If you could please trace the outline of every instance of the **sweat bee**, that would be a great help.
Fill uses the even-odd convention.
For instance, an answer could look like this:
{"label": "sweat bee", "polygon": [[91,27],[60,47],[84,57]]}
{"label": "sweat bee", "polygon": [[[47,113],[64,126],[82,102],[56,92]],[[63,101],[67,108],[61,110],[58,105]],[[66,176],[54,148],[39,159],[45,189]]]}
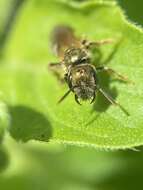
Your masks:
{"label": "sweat bee", "polygon": [[[64,25],[57,25],[53,30],[51,34],[52,48],[57,56],[62,60],[58,63],[51,63],[49,64],[49,68],[58,79],[62,81],[64,80],[67,84],[69,88],[69,89],[64,95],[58,102],[60,103],[61,102],[67,97],[70,92],[73,92],[75,96],[75,101],[79,104],[81,105],[81,101],[91,100],[90,101],[92,104],[95,100],[97,90],[98,91],[112,104],[117,105],[121,107],[119,103],[118,103],[108,94],[101,88],[98,82],[97,74],[98,72],[102,72],[104,71],[109,73],[110,74],[114,74],[118,77],[117,78],[126,82],[129,82],[127,78],[118,73],[112,69],[105,66],[101,66],[97,67],[92,63],[91,54],[91,49],[95,46],[97,47],[106,44],[110,43],[114,40],[110,39],[107,39],[99,41],[93,41],[95,42],[85,40],[85,39],[82,40],[74,35],[74,31],[71,27]],[[63,70],[64,74],[62,76],[61,74]]]}

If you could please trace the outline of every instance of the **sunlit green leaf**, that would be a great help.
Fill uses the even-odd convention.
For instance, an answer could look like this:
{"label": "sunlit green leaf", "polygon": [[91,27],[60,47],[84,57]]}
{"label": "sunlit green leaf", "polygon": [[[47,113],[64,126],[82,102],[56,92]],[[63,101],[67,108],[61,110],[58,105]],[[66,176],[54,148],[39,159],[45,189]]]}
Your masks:
{"label": "sunlit green leaf", "polygon": [[[98,1],[78,3],[65,1],[43,1],[33,0],[26,3],[20,16],[17,20],[16,25],[11,34],[7,47],[5,57],[6,64],[2,64],[0,71],[0,87],[8,104],[12,119],[12,125],[10,131],[11,135],[17,140],[26,141],[32,139],[47,141],[51,140],[56,142],[90,146],[102,148],[128,148],[143,144],[143,116],[142,95],[143,87],[142,82],[143,66],[142,68],[143,61],[142,57],[143,51],[143,34],[142,30],[127,22],[125,19],[121,10],[115,3],[107,1]],[[126,114],[117,106],[110,105],[102,95],[98,94],[94,105],[90,105],[89,102],[80,106],[75,103],[73,94],[70,94],[68,98],[58,106],[57,101],[68,89],[66,85],[60,85],[56,79],[47,69],[48,62],[60,61],[52,53],[50,46],[50,33],[54,26],[61,23],[73,27],[77,36],[84,36],[91,40],[100,40],[108,38],[114,39],[113,43],[105,46],[94,52],[95,60],[94,65],[105,64],[126,76],[136,84],[134,85],[122,83],[105,74],[98,76],[100,84],[107,92],[127,110],[129,116]]]}
{"label": "sunlit green leaf", "polygon": [[8,110],[5,104],[1,101],[0,102],[0,143],[2,141],[4,134],[10,123],[10,117],[8,113]]}

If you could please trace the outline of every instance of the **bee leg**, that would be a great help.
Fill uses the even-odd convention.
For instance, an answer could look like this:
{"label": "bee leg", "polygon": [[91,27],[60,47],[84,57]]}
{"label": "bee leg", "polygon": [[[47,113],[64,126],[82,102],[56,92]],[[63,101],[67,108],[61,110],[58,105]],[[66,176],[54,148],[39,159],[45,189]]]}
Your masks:
{"label": "bee leg", "polygon": [[68,74],[66,74],[68,73],[64,74],[64,79],[67,84],[68,82]]}
{"label": "bee leg", "polygon": [[80,105],[82,104],[80,103],[77,95],[75,95],[75,101]]}
{"label": "bee leg", "polygon": [[127,77],[122,75],[118,73],[114,70],[110,68],[104,66],[100,66],[95,69],[99,72],[104,72],[104,71],[110,74],[112,74],[116,75],[116,76],[118,79],[128,83],[132,83],[132,84],[134,83],[127,78]]}
{"label": "bee leg", "polygon": [[130,115],[124,107],[123,107],[117,102],[108,94],[101,88],[99,87],[97,88],[100,93],[112,104],[116,106],[119,106],[122,111],[128,116]]}
{"label": "bee leg", "polygon": [[53,76],[54,74],[58,81],[60,81],[62,83],[64,83],[65,79],[64,81],[63,75],[63,71],[62,64],[60,63],[50,63],[49,65],[48,63],[48,68],[53,74]]}
{"label": "bee leg", "polygon": [[111,39],[107,39],[98,41],[88,41],[85,39],[83,40],[81,41],[83,42],[81,42],[83,46],[87,49],[89,49],[95,46],[101,46],[99,45],[109,44],[113,42],[115,40]]}

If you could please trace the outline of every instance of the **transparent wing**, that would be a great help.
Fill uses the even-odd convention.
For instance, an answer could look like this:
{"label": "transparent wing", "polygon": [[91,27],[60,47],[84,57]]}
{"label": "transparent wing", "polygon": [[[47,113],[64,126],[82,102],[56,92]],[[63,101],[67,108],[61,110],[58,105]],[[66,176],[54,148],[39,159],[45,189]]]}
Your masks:
{"label": "transparent wing", "polygon": [[79,39],[75,37],[73,29],[71,27],[63,25],[59,25],[57,26],[53,29],[53,30],[51,34],[51,45],[53,50],[56,55],[62,58],[64,57],[64,54],[65,50],[73,46],[79,47],[81,44],[80,45],[80,41]]}

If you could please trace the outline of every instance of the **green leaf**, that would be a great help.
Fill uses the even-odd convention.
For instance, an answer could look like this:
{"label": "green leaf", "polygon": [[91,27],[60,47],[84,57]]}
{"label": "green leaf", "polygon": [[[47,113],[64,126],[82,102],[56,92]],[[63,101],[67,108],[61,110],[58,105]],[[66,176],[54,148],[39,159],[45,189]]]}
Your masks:
{"label": "green leaf", "polygon": [[7,106],[1,101],[0,102],[0,143],[1,143],[5,132],[8,127],[10,122],[10,118],[8,112]]}
{"label": "green leaf", "polygon": [[2,32],[2,31],[5,26],[7,19],[9,15],[9,12],[11,8],[12,3],[13,5],[13,0],[1,0],[0,3],[0,32]]}
{"label": "green leaf", "polygon": [[4,146],[0,145],[0,175],[2,171],[3,172],[7,167],[9,162],[9,156],[7,150],[5,150]]}
{"label": "green leaf", "polygon": [[[143,144],[143,115],[142,96],[143,84],[142,77],[143,71],[142,62],[143,64],[142,55],[143,34],[142,30],[131,24],[126,21],[120,8],[114,2],[104,1],[94,1],[79,3],[73,3],[66,1],[43,1],[32,0],[26,3],[17,21],[9,39],[5,56],[5,61],[8,64],[2,64],[0,71],[0,84],[1,90],[5,95],[5,99],[9,106],[12,117],[12,126],[10,130],[11,135],[17,140],[26,141],[32,139],[46,141],[50,140],[55,142],[86,146],[91,146],[101,148],[120,149],[129,148]],[[94,52],[95,61],[94,65],[108,64],[108,66],[125,75],[131,80],[134,81],[135,85],[128,85],[117,80],[105,74],[99,75],[100,85],[117,101],[128,111],[129,117],[117,106],[110,105],[104,97],[98,93],[94,106],[87,103],[80,106],[75,103],[73,94],[70,94],[68,98],[58,106],[57,101],[68,89],[66,85],[60,85],[53,75],[47,69],[47,62],[60,61],[52,53],[49,39],[50,33],[54,26],[61,23],[69,25],[74,28],[77,36],[85,35],[90,40],[100,40],[108,38],[113,38],[115,42],[110,45],[106,45]]]}
{"label": "green leaf", "polygon": [[98,151],[88,148],[70,147],[70,146],[63,148],[62,146],[52,145],[45,143],[41,143],[33,141],[25,144],[17,143],[11,139],[6,139],[5,146],[8,152],[10,163],[9,161],[8,166],[4,173],[0,174],[0,179],[1,189],[8,190],[13,190],[17,189],[24,190],[32,190],[34,186],[38,190],[40,189],[45,190],[49,189],[52,190],[72,190],[70,189],[79,190],[91,190],[100,189],[105,190],[109,189],[114,190],[112,189],[122,190],[126,189],[128,190],[141,189],[142,185],[143,164],[142,166],[143,152],[141,151],[116,151],[114,152]]}

